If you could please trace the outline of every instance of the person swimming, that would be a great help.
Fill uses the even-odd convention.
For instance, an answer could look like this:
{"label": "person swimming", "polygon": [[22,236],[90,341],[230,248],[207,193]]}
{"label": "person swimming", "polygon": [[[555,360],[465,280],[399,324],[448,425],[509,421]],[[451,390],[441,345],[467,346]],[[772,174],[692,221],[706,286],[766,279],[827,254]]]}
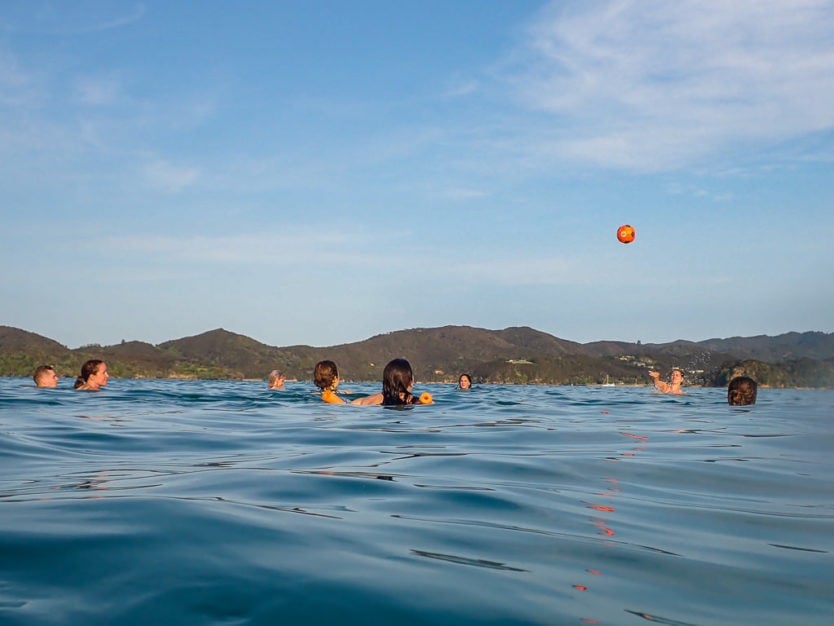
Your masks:
{"label": "person swimming", "polygon": [[109,377],[106,364],[103,360],[95,359],[87,360],[82,366],[81,371],[74,384],[74,389],[79,390],[98,391],[107,384]]}
{"label": "person swimming", "polygon": [[53,367],[49,365],[42,365],[37,367],[33,376],[34,381],[37,387],[44,388],[55,388],[58,384],[59,378]]}
{"label": "person swimming", "polygon": [[457,389],[462,390],[467,390],[471,389],[472,385],[472,380],[470,375],[466,373],[462,373],[459,377]]}
{"label": "person swimming", "polygon": [[345,400],[336,394],[339,383],[339,377],[337,365],[332,360],[322,360],[317,363],[314,368],[313,378],[315,384],[321,391],[321,398],[325,403],[342,404],[346,404]]}
{"label": "person swimming", "polygon": [[272,370],[268,376],[268,389],[273,389],[280,390],[284,389],[285,381],[285,374],[278,370]]}
{"label": "person swimming", "polygon": [[755,380],[747,376],[737,376],[732,379],[728,386],[728,393],[727,397],[729,405],[738,406],[752,405],[756,403],[757,395],[757,384]]}
{"label": "person swimming", "polygon": [[433,404],[433,400],[430,394],[426,392],[416,397],[412,392],[414,381],[413,371],[410,364],[406,359],[398,358],[390,361],[384,368],[381,393],[354,400],[354,404],[393,406],[420,404]]}
{"label": "person swimming", "polygon": [[670,375],[670,381],[668,384],[660,379],[660,373],[656,371],[648,371],[649,375],[653,380],[655,388],[662,393],[677,395],[681,395],[685,393],[682,389],[683,377],[684,379],[683,370],[679,368],[672,368]]}

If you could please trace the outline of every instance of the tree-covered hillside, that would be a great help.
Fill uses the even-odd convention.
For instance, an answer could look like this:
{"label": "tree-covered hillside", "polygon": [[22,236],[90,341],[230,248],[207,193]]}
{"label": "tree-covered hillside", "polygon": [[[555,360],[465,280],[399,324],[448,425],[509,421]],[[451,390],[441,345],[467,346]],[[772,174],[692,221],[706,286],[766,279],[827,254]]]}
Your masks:
{"label": "tree-covered hillside", "polygon": [[790,333],[771,338],[757,337],[695,342],[681,340],[665,344],[646,344],[610,341],[583,344],[567,341],[531,328],[515,327],[496,331],[465,326],[410,329],[378,335],[360,342],[327,347],[297,346],[271,347],[252,338],[220,329],[155,345],[133,340],[110,346],[90,345],[72,350],[54,340],[20,329],[0,325],[0,375],[29,376],[39,364],[52,364],[61,376],[76,376],[82,363],[89,358],[104,358],[113,377],[264,379],[270,370],[281,369],[290,379],[311,380],[314,364],[321,359],[334,359],[344,380],[379,381],[385,364],[392,358],[405,357],[411,362],[418,380],[425,382],[454,382],[462,371],[472,374],[478,382],[593,385],[607,382],[619,384],[648,384],[648,369],[657,369],[666,374],[673,367],[684,368],[689,385],[724,386],[732,375],[746,372],[765,386],[834,388],[834,339],[830,333]]}

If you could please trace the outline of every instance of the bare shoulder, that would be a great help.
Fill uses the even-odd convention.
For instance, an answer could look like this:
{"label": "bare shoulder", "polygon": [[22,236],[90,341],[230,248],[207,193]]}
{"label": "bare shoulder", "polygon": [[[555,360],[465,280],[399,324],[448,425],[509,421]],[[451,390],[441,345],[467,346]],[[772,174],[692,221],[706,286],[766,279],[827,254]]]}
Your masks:
{"label": "bare shoulder", "polygon": [[363,405],[377,405],[382,404],[383,398],[382,393],[377,393],[372,395],[359,398],[352,400],[350,404]]}

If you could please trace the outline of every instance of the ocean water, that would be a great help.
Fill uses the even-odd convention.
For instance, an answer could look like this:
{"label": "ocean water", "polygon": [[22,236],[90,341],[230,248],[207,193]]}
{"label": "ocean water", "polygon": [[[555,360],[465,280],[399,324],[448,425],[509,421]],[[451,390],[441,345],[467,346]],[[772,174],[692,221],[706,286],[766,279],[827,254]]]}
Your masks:
{"label": "ocean water", "polygon": [[[112,380],[100,394],[55,389],[36,390],[29,379],[0,379],[0,625],[176,624],[490,624],[828,625],[834,618],[834,391],[762,390],[754,407],[727,407],[723,389],[692,389],[682,397],[662,396],[647,388],[515,386],[477,386],[467,393],[442,385],[417,385],[416,392],[431,390],[437,404],[403,409],[324,405],[308,383],[291,383],[285,391],[271,392],[258,382]],[[342,385],[358,393],[376,393],[378,385]]]}

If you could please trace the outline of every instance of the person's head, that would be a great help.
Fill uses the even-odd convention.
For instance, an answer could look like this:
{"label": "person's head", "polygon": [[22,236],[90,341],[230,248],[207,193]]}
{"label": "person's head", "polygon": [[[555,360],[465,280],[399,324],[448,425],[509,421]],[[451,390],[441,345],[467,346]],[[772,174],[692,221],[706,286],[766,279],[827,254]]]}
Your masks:
{"label": "person's head", "polygon": [[757,382],[748,376],[737,376],[731,380],[728,386],[728,392],[727,399],[729,405],[733,405],[742,406],[755,404],[757,395]]}
{"label": "person's head", "polygon": [[82,365],[81,372],[75,383],[75,389],[84,386],[90,389],[96,389],[106,385],[109,377],[106,364],[103,360],[96,359],[92,359],[87,361]]}
{"label": "person's head", "polygon": [[405,359],[399,358],[389,362],[384,369],[382,385],[383,405],[402,404],[411,404],[411,390],[413,386],[413,372],[409,362]]}
{"label": "person's head", "polygon": [[673,384],[678,384],[682,383],[684,377],[684,373],[682,369],[678,368],[673,368],[670,373],[670,382]]}
{"label": "person's head", "polygon": [[50,388],[57,387],[59,378],[52,366],[46,365],[37,366],[33,376],[34,381],[37,387]]}
{"label": "person's head", "polygon": [[472,384],[471,377],[469,374],[464,373],[459,376],[458,387],[460,389],[470,389]]}
{"label": "person's head", "polygon": [[285,377],[284,373],[278,370],[273,370],[268,377],[268,389],[283,389],[285,381]]}
{"label": "person's head", "polygon": [[335,390],[338,385],[339,378],[337,366],[333,361],[328,360],[324,360],[317,363],[314,369],[314,382],[316,386],[323,390]]}

